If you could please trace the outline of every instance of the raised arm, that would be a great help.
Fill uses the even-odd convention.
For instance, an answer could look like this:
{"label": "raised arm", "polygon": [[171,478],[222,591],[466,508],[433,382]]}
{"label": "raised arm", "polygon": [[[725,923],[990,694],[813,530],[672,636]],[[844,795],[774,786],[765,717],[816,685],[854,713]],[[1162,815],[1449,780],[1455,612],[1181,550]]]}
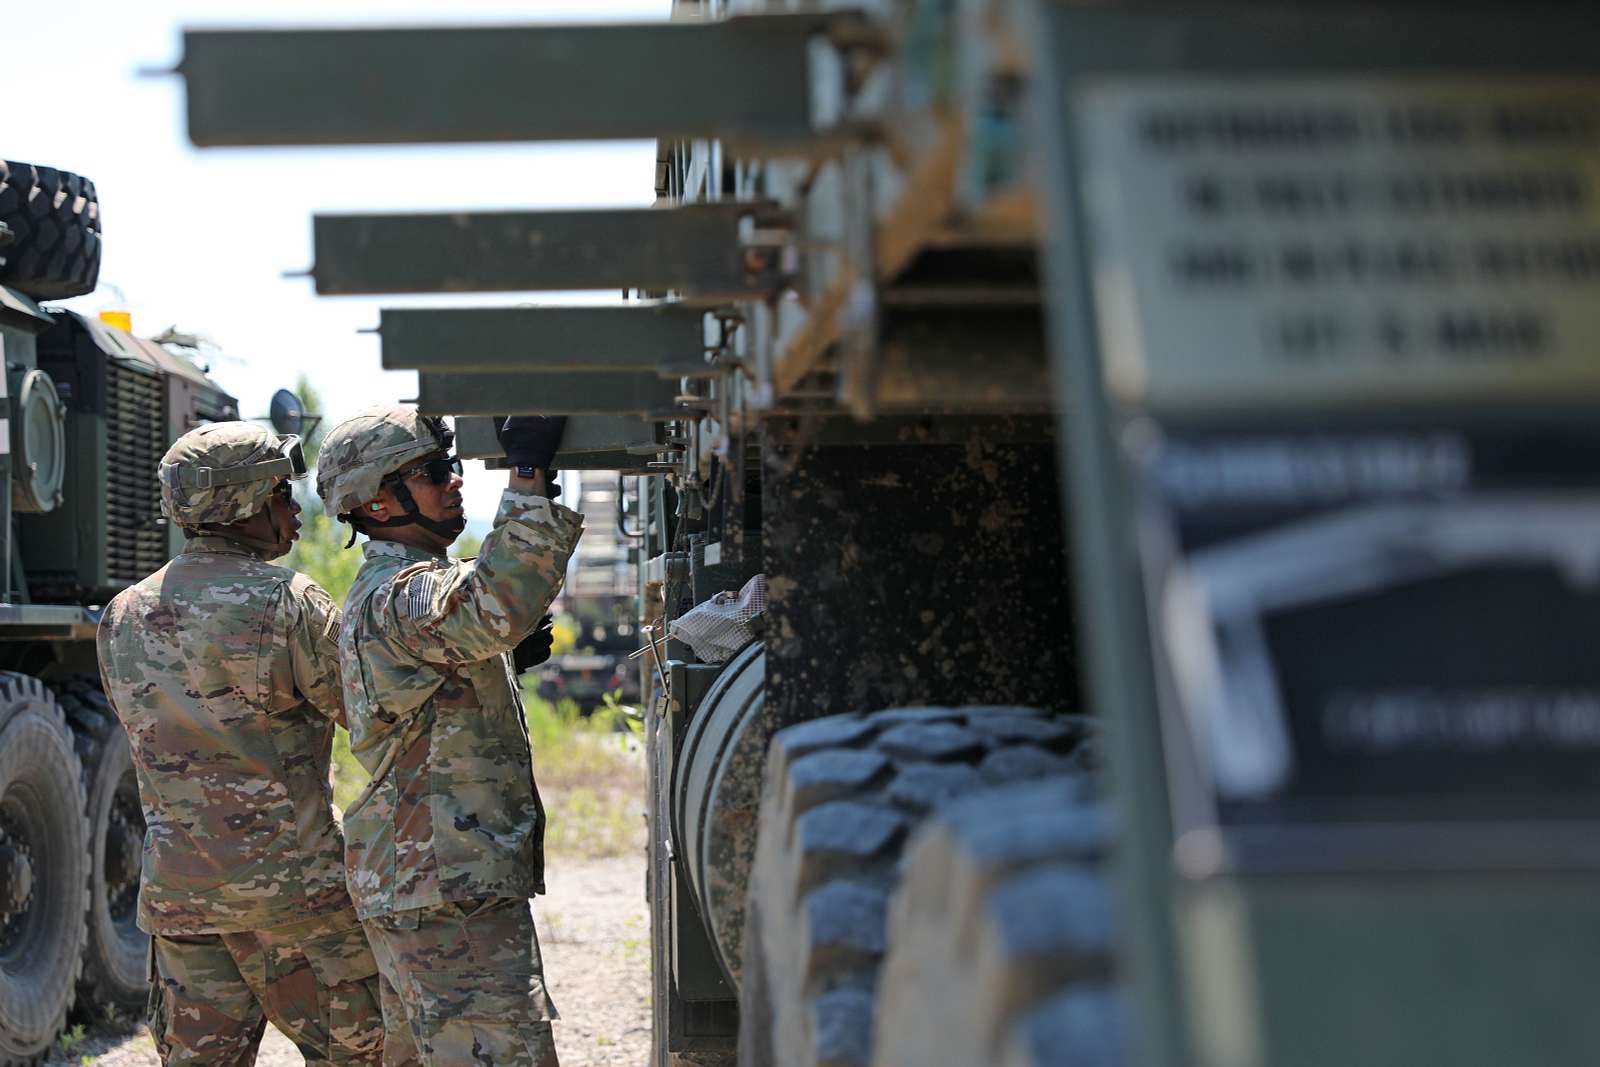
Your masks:
{"label": "raised arm", "polygon": [[494,525],[474,562],[418,564],[397,574],[384,610],[388,615],[386,630],[422,660],[441,665],[485,660],[513,649],[538,623],[563,583],[567,563],[582,531],[582,515],[522,488],[516,478],[503,495]]}

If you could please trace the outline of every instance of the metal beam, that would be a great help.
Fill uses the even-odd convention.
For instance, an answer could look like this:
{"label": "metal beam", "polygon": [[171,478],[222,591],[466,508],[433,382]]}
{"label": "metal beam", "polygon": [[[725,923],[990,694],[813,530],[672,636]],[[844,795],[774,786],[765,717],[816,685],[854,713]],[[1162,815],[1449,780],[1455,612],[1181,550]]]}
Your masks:
{"label": "metal beam", "polygon": [[512,374],[490,373],[470,374],[419,372],[419,406],[423,413],[445,415],[541,414],[629,414],[646,415],[672,411],[677,394],[677,382],[661,380],[653,374],[632,373],[546,374]]}
{"label": "metal beam", "polygon": [[715,22],[493,27],[258,31],[187,31],[178,71],[187,81],[189,139],[198,146],[380,144],[679,138],[718,139],[744,151],[811,152],[820,146],[813,115],[814,70],[838,73],[843,64],[813,64],[809,46],[820,37],[877,48],[876,35],[856,12],[743,16]]}
{"label": "metal beam", "polygon": [[314,279],[320,295],[369,295],[390,293],[493,292],[636,288],[677,290],[705,299],[737,300],[773,290],[779,277],[776,250],[743,247],[740,238],[741,219],[773,213],[767,203],[721,203],[659,209],[388,215],[318,215],[314,221]]}
{"label": "metal beam", "polygon": [[454,421],[455,438],[454,445],[456,454],[464,459],[481,459],[504,455],[495,432],[494,420],[491,416],[459,416]]}
{"label": "metal beam", "polygon": [[[572,470],[578,467],[575,457],[626,452],[638,458],[653,455],[664,447],[657,440],[657,425],[637,417],[600,415],[585,415],[568,418],[556,464]],[[493,419],[489,416],[463,415],[455,419],[456,453],[465,459],[487,459],[503,457],[503,451],[494,430]]]}
{"label": "metal beam", "polygon": [[[552,467],[558,471],[614,471],[627,474],[647,474],[651,475],[667,473],[664,468],[651,467],[652,457],[619,451],[599,451],[593,452],[558,453]],[[506,470],[509,464],[503,457],[497,458],[492,457],[483,459],[487,470]]]}
{"label": "metal beam", "polygon": [[382,364],[386,369],[471,372],[532,370],[537,372],[654,371],[662,367],[682,369],[704,363],[704,310],[677,303],[641,302],[626,305],[427,309],[385,309],[381,312]]}

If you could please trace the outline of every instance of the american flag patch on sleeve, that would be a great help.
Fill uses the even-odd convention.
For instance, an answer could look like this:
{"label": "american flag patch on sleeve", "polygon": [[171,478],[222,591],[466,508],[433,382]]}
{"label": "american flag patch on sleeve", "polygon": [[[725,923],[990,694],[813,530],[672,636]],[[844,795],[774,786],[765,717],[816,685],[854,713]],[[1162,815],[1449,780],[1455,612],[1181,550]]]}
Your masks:
{"label": "american flag patch on sleeve", "polygon": [[412,618],[424,618],[432,613],[434,597],[437,587],[437,577],[433,571],[424,571],[412,577],[406,586],[400,604],[400,612],[403,617]]}

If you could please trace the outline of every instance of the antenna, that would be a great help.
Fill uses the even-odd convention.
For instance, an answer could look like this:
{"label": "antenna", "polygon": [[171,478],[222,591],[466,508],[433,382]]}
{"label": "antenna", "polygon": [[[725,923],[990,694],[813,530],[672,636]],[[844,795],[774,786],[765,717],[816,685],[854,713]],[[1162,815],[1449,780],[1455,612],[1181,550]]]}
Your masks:
{"label": "antenna", "polygon": [[283,435],[294,435],[307,436],[322,420],[322,416],[307,413],[301,400],[296,393],[287,389],[279,389],[271,398],[267,418],[276,433]]}

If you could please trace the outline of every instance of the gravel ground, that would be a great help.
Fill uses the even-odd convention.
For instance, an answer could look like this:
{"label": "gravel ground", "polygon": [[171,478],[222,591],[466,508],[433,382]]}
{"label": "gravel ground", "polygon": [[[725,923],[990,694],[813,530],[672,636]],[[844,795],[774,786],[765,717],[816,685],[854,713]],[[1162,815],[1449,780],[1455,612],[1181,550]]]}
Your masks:
{"label": "gravel ground", "polygon": [[[645,862],[641,852],[626,857],[599,859],[551,858],[547,880],[550,892],[536,902],[535,912],[551,994],[563,1017],[554,1026],[563,1067],[646,1067],[650,1034],[649,930],[644,893]],[[158,1057],[148,1032],[141,1026],[136,1034],[93,1031],[61,1042],[46,1062],[46,1067],[158,1067]],[[304,1061],[294,1046],[270,1026],[256,1062],[261,1067],[300,1067]]]}

